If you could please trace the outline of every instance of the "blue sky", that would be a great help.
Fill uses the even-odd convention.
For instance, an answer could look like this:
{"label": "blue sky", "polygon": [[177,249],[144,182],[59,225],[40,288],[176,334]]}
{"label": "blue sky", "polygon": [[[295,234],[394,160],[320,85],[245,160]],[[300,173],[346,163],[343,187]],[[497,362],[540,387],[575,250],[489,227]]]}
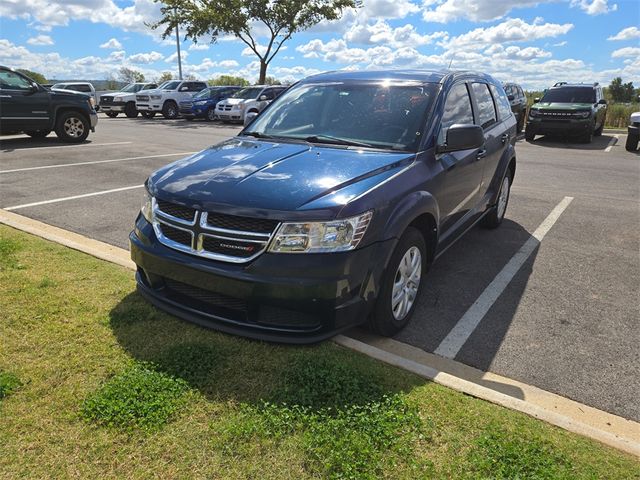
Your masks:
{"label": "blue sky", "polygon": [[[469,68],[489,72],[504,81],[517,81],[528,89],[543,88],[557,81],[598,81],[606,85],[616,75],[640,87],[640,0],[364,0],[363,9],[346,12],[341,20],[323,24],[293,37],[270,65],[269,74],[289,82],[320,71],[342,69],[445,68],[453,58],[453,68]],[[164,40],[144,24],[159,18],[159,5],[150,0],[1,0],[0,5],[0,64],[42,72],[49,78],[103,79],[115,75],[122,66],[138,69],[150,80],[166,71],[177,72],[174,39]],[[208,39],[201,39],[198,48],[188,40],[183,42],[183,70],[205,80],[221,74],[237,74],[254,81],[259,75],[255,56],[246,51],[244,44],[232,38],[222,38],[215,44],[208,45]]]}

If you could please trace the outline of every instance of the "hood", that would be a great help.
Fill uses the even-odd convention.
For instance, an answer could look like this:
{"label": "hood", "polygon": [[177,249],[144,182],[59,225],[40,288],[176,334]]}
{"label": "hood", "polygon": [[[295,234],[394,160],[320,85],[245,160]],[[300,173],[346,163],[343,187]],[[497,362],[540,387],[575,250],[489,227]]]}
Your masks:
{"label": "hood", "polygon": [[174,92],[178,91],[176,89],[172,90],[158,89],[149,89],[151,90],[146,90],[137,92],[136,95],[160,95],[165,94],[168,92]]}
{"label": "hood", "polygon": [[165,200],[199,209],[224,211],[241,215],[241,210],[297,211],[318,210],[328,210],[335,214],[350,201],[379,184],[412,162],[416,154],[327,147],[319,147],[301,143],[276,143],[236,137],[191,156],[168,165],[151,175],[149,179],[150,193]]}
{"label": "hood", "polygon": [[531,108],[543,110],[587,110],[593,107],[593,103],[572,103],[550,102],[541,102],[534,104]]}
{"label": "hood", "polygon": [[222,99],[222,103],[231,105],[235,105],[248,102],[254,100],[252,99],[230,98],[227,98],[223,100]]}
{"label": "hood", "polygon": [[61,89],[52,89],[49,91],[51,95],[61,98],[65,97],[70,98],[68,97],[83,98],[90,98],[91,94]]}

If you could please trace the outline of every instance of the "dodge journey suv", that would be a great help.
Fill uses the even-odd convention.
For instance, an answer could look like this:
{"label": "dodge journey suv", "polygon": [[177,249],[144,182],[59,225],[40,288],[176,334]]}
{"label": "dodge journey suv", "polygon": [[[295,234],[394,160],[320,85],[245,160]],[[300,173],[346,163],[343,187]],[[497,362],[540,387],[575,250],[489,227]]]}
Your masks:
{"label": "dodge journey suv", "polygon": [[515,150],[516,122],[503,87],[490,76],[471,72],[386,71],[328,73],[305,78],[277,98],[238,136],[159,169],[148,178],[142,207],[130,236],[132,258],[137,265],[137,285],[142,295],[159,307],[185,319],[224,331],[272,341],[303,343],[318,341],[366,321],[378,334],[393,335],[411,320],[428,266],[463,233],[476,223],[495,228],[503,221],[516,168]]}

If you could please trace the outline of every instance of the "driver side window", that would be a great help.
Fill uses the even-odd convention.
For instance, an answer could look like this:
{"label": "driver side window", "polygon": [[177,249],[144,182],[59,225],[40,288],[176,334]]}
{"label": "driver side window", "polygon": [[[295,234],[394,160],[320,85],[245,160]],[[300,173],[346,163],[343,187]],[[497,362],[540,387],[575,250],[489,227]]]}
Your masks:
{"label": "driver side window", "polygon": [[32,88],[31,83],[27,79],[16,73],[10,71],[6,71],[2,70],[4,71],[0,71],[0,89],[29,91]]}
{"label": "driver side window", "polygon": [[441,126],[438,138],[438,144],[443,145],[446,141],[446,133],[449,127],[454,124],[474,124],[474,119],[472,106],[466,84],[460,83],[453,86],[450,90],[447,97],[441,122]]}

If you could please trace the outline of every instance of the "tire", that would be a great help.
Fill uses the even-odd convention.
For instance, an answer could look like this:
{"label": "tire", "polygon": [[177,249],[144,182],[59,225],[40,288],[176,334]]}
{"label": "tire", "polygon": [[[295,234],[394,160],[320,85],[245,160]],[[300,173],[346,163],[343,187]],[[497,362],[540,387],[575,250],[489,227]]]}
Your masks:
{"label": "tire", "polygon": [[24,133],[33,138],[43,138],[50,134],[52,130],[39,130],[37,131],[25,131]]}
{"label": "tire", "polygon": [[589,131],[581,136],[581,143],[588,144],[592,142],[594,135],[594,125],[592,125],[589,129]]}
{"label": "tire", "polygon": [[625,145],[625,149],[630,152],[635,152],[638,148],[638,144],[640,140],[640,136],[637,134],[628,134]]}
{"label": "tire", "polygon": [[118,116],[118,112],[105,112],[106,115],[111,118],[116,118]]}
{"label": "tire", "polygon": [[155,117],[155,112],[140,112],[142,116],[143,117],[149,119]]}
{"label": "tire", "polygon": [[185,120],[190,122],[194,120],[196,118],[192,117],[184,117]]}
{"label": "tire", "polygon": [[215,109],[215,107],[212,107],[208,109],[205,115],[206,122],[207,121],[211,121],[209,122],[216,120]]}
{"label": "tire", "polygon": [[506,173],[501,184],[500,191],[498,195],[498,200],[495,206],[491,207],[490,211],[484,216],[481,222],[482,227],[490,229],[494,229],[500,226],[504,218],[509,201],[512,178],[512,173],[510,168]]}
{"label": "tire", "polygon": [[127,118],[135,118],[138,116],[138,112],[135,105],[135,102],[129,102],[125,105],[124,112]]}
{"label": "tire", "polygon": [[[393,336],[405,327],[409,322],[414,312],[423,282],[421,281],[427,269],[427,251],[424,236],[415,228],[409,226],[400,239],[383,274],[382,284],[369,325],[374,332],[384,336]],[[395,290],[398,300],[394,303],[392,297]]]}
{"label": "tire", "polygon": [[76,111],[66,111],[61,113],[56,122],[55,132],[60,139],[66,142],[76,143],[83,142],[88,137],[90,129],[89,121],[80,113]]}
{"label": "tire", "polygon": [[525,130],[525,140],[529,142],[530,142],[534,141],[536,134],[527,130]]}
{"label": "tire", "polygon": [[173,101],[166,101],[163,106],[162,113],[165,119],[174,119],[178,117],[179,112],[177,104]]}
{"label": "tire", "polygon": [[524,128],[525,118],[525,113],[523,110],[517,120],[517,133],[521,133],[522,132]]}

